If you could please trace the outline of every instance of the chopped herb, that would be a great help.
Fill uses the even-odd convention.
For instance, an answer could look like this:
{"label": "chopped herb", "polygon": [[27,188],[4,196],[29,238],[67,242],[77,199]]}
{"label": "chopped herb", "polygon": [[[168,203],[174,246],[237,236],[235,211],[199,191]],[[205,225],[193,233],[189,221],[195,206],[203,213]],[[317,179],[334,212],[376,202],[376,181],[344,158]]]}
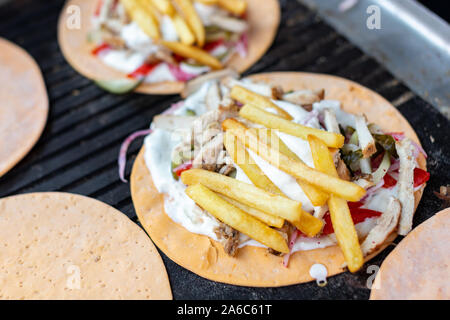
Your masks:
{"label": "chopped herb", "polygon": [[346,148],[341,148],[342,159],[347,166],[352,172],[352,173],[357,170],[358,170],[359,166],[359,162],[363,157],[362,151],[360,149],[353,151],[350,150]]}
{"label": "chopped herb", "polygon": [[197,114],[194,110],[190,109],[187,109],[186,111],[186,115],[191,116],[196,116]]}
{"label": "chopped herb", "polygon": [[373,134],[373,136],[377,144],[377,149],[380,147],[385,151],[389,153],[396,158],[398,158],[398,156],[395,145],[395,140],[392,136],[388,135],[377,134]]}

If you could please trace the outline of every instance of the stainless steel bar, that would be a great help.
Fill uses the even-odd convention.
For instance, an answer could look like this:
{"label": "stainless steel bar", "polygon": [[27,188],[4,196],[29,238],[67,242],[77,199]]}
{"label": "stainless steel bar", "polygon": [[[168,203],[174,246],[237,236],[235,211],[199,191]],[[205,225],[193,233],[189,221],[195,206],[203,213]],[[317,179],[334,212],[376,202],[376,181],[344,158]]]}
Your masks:
{"label": "stainless steel bar", "polygon": [[351,1],[335,0],[296,0],[315,10],[329,24],[368,54],[372,56],[398,78],[424,99],[433,105],[450,118],[450,28],[449,24],[416,1],[412,0],[355,0]]}

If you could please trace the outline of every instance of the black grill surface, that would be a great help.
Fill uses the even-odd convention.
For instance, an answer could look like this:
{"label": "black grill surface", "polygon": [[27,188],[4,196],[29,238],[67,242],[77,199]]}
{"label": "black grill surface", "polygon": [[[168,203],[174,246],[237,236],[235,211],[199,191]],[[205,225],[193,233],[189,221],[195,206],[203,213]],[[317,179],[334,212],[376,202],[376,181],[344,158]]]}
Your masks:
{"label": "black grill surface", "polygon": [[[57,43],[57,19],[64,2],[60,0],[17,0],[0,8],[0,35],[24,47],[37,61],[43,72],[50,99],[50,112],[46,129],[38,143],[26,158],[11,171],[0,179],[0,197],[23,193],[46,191],[60,191],[82,194],[104,201],[125,213],[129,218],[138,223],[130,196],[129,185],[120,182],[117,172],[117,156],[121,142],[129,133],[148,127],[153,117],[178,100],[179,96],[149,96],[137,94],[117,96],[106,93],[71,68],[65,61]],[[440,209],[441,204],[432,193],[442,185],[449,183],[450,151],[450,138],[449,122],[431,106],[418,97],[380,65],[349,42],[309,10],[294,0],[281,0],[282,20],[278,35],[270,51],[245,74],[275,71],[304,71],[334,74],[356,81],[378,92],[394,104],[415,128],[429,156],[428,163],[431,179],[426,189],[414,221],[415,226],[428,218]],[[326,287],[320,288],[315,283],[311,283],[280,288],[251,288],[226,285],[205,280],[177,265],[162,254],[171,282],[174,298],[179,299],[368,299],[370,292],[365,285],[371,274],[368,270],[369,265],[379,265],[394,246],[390,247],[355,274],[346,273],[330,278]],[[127,176],[143,140],[139,139],[130,147]]]}

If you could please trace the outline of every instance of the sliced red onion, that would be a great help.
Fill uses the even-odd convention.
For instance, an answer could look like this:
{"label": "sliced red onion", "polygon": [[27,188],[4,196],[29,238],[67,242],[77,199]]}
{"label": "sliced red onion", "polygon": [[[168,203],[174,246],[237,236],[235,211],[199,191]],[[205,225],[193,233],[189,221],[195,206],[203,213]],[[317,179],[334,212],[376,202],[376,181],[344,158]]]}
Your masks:
{"label": "sliced red onion", "polygon": [[371,196],[378,190],[383,187],[384,183],[384,179],[381,179],[376,185],[372,187],[367,190],[365,196],[359,201],[363,202]]}
{"label": "sliced red onion", "polygon": [[188,73],[184,71],[178,66],[170,64],[169,63],[169,67],[170,71],[177,81],[185,82],[197,77],[197,75]]}
{"label": "sliced red onion", "polygon": [[421,153],[425,158],[429,158],[428,157],[424,149],[418,144],[414,141],[411,141],[413,146],[414,146],[415,150],[416,148],[417,153]]}
{"label": "sliced red onion", "polygon": [[391,171],[395,171],[399,170],[400,166],[400,162],[399,159],[394,159],[396,160],[393,160],[391,165],[389,169],[388,170],[389,173],[393,172]]}
{"label": "sliced red onion", "polygon": [[283,263],[284,267],[288,267],[289,263],[290,255],[291,257],[293,247],[299,235],[299,231],[296,229],[292,234],[289,243],[289,250],[290,252],[284,256]]}
{"label": "sliced red onion", "polygon": [[136,138],[150,134],[153,131],[150,129],[146,129],[148,130],[143,130],[135,132],[126,138],[122,144],[120,149],[118,161],[119,171],[119,176],[121,181],[125,183],[127,182],[127,181],[124,176],[125,176],[126,156],[129,146]]}

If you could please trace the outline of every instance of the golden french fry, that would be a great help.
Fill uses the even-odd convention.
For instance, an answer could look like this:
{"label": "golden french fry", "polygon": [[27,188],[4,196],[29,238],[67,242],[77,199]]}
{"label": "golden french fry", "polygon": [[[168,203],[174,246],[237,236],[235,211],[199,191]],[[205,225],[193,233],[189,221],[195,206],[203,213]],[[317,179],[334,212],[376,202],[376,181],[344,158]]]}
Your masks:
{"label": "golden french fry", "polygon": [[174,14],[171,18],[176,30],[181,42],[186,45],[193,45],[195,42],[195,37],[194,35],[185,21],[179,14]]}
{"label": "golden french fry", "polygon": [[[337,240],[346,260],[350,271],[355,272],[359,270],[364,262],[363,255],[360,246],[356,230],[352,220],[351,214],[348,206],[347,201],[334,195],[331,195],[328,201],[331,219]],[[311,149],[315,166],[319,170],[335,177],[338,176],[330,151],[323,141],[314,136],[310,135],[308,139]]]}
{"label": "golden french fry", "polygon": [[150,37],[155,40],[160,40],[160,34],[157,20],[154,15],[140,4],[140,2],[133,0],[120,0],[125,9],[133,21],[135,21],[142,30]]}
{"label": "golden french fry", "polygon": [[251,207],[232,199],[220,194],[218,194],[219,196],[240,209],[249,214],[268,225],[274,227],[279,228],[283,227],[285,220],[279,217],[272,215],[266,213]]}
{"label": "golden french fry", "polygon": [[281,191],[264,173],[255,162],[240,141],[229,131],[225,133],[224,144],[227,151],[233,160],[244,172],[254,185],[269,192],[274,194],[283,195]]}
{"label": "golden french fry", "polygon": [[202,208],[224,223],[255,240],[281,253],[289,253],[289,249],[285,240],[280,233],[266,225],[262,222],[229,203],[225,200],[206,187],[200,184],[196,184],[188,187],[185,192],[192,199]]}
{"label": "golden french fry", "polygon": [[[256,130],[257,136],[258,134],[258,139],[270,146],[274,145],[278,147],[280,152],[285,155],[293,159],[298,161],[302,161],[295,153],[291,151],[283,141],[270,129],[261,128]],[[314,206],[324,206],[330,195],[307,182],[297,179],[297,182],[300,186],[308,198]]]}
{"label": "golden french fry", "polygon": [[137,2],[141,9],[143,9],[149,16],[151,15],[155,20],[159,25],[158,18],[160,15],[159,11],[157,10],[149,0],[134,0]]}
{"label": "golden french fry", "polygon": [[161,43],[175,53],[186,58],[190,58],[195,60],[214,69],[222,69],[223,67],[220,61],[205,51],[196,47],[183,44],[184,43],[175,42],[161,41]]}
{"label": "golden french fry", "polygon": [[240,86],[234,86],[231,91],[231,97],[235,100],[239,101],[243,104],[250,104],[255,107],[259,108],[263,110],[271,109],[276,111],[280,116],[280,117],[284,118],[288,120],[292,120],[292,117],[285,111],[274,103],[267,97],[260,95],[245,88]]}
{"label": "golden french fry", "polygon": [[[308,236],[312,237],[318,234],[322,230],[323,224],[321,220],[316,218],[307,212],[302,210],[302,215],[300,221],[293,221],[288,219],[291,223]],[[234,133],[234,130],[242,132],[247,128],[239,122],[233,119],[229,119],[225,121],[224,120],[223,125],[224,129],[227,130],[226,135],[230,136],[229,135]],[[281,190],[280,191],[277,186],[275,193],[284,196]],[[227,141],[227,138],[224,140]],[[250,131],[251,129],[247,130]]]}
{"label": "golden french fry", "polygon": [[199,47],[203,47],[205,43],[205,38],[206,36],[205,29],[199,16],[195,9],[191,0],[174,0],[182,12],[185,19],[190,27],[194,33]]}
{"label": "golden french fry", "polygon": [[332,193],[349,201],[359,201],[365,194],[365,189],[354,183],[340,179],[309,167],[305,164],[299,161],[294,160],[281,153],[277,150],[259,140],[255,132],[251,130],[233,129],[230,128],[237,127],[231,124],[239,121],[232,119],[227,119],[221,124],[226,130],[231,129],[232,133],[238,137],[246,147],[252,150],[264,159],[281,170],[291,175],[300,180],[305,181],[315,186],[328,193]]}
{"label": "golden french fry", "polygon": [[172,17],[176,12],[175,9],[172,4],[169,0],[143,0],[146,1],[151,1],[151,2],[153,5],[155,7],[162,13]]}
{"label": "golden french fry", "polygon": [[218,4],[219,1],[217,0],[196,0],[197,2],[207,5],[214,5]]}
{"label": "golden french fry", "polygon": [[340,148],[343,146],[345,137],[342,135],[314,128],[307,127],[287,120],[249,104],[248,104],[240,109],[240,116],[253,122],[263,125],[268,128],[272,129],[276,129],[282,132],[307,140],[307,136],[311,134],[319,138],[326,143],[327,147]]}
{"label": "golden french fry", "polygon": [[254,208],[269,214],[276,215],[290,221],[300,221],[303,210],[300,202],[289,199],[285,197],[273,194],[257,187],[220,174],[205,170],[199,169],[191,169],[182,173],[181,178],[182,182],[187,185],[192,185],[200,183],[214,191]]}
{"label": "golden french fry", "polygon": [[224,9],[238,16],[242,15],[246,12],[247,8],[247,2],[244,0],[218,0],[218,5]]}

